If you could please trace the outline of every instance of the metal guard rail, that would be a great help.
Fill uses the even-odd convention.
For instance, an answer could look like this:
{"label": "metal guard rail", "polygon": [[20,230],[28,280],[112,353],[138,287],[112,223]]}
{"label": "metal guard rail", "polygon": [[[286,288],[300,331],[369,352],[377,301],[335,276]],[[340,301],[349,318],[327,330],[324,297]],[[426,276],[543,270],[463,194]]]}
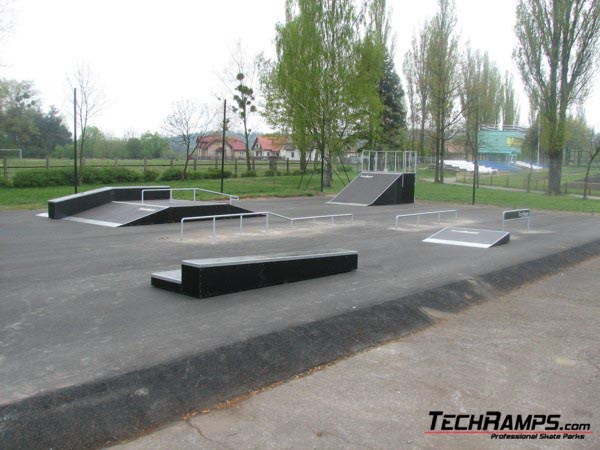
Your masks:
{"label": "metal guard rail", "polygon": [[184,228],[184,223],[187,222],[203,220],[212,220],[212,233],[211,237],[216,238],[216,219],[239,217],[240,219],[240,234],[243,233],[243,217],[261,216],[265,216],[265,232],[269,232],[269,217],[272,216],[287,220],[290,222],[290,229],[293,229],[294,221],[312,220],[314,227],[317,219],[322,219],[329,218],[333,226],[335,217],[349,217],[351,223],[353,220],[353,214],[337,214],[300,217],[292,218],[268,211],[258,212],[241,213],[218,215],[205,216],[185,217],[181,219],[180,226],[180,240],[183,240]]}
{"label": "metal guard rail", "polygon": [[425,215],[433,215],[437,214],[437,223],[440,224],[440,218],[441,214],[454,213],[454,220],[456,223],[458,216],[458,210],[443,210],[441,211],[425,212],[405,214],[397,215],[395,219],[395,229],[399,228],[398,227],[398,219],[404,217],[410,217],[417,216],[417,225],[420,225],[420,216]]}
{"label": "metal guard rail", "polygon": [[150,192],[169,191],[169,201],[172,202],[173,200],[173,191],[193,191],[193,202],[196,203],[196,192],[198,191],[225,196],[229,198],[229,204],[232,204],[232,200],[239,200],[239,196],[232,195],[210,190],[198,188],[162,188],[158,189],[143,189],[142,192],[141,202],[144,204],[144,196],[145,192]]}

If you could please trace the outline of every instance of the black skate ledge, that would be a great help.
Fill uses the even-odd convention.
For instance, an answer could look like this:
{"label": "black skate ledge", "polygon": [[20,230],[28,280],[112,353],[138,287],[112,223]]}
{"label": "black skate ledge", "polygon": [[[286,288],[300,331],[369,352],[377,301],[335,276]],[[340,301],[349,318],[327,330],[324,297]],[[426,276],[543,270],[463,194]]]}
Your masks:
{"label": "black skate ledge", "polygon": [[437,321],[421,309],[428,308],[446,312],[457,312],[505,293],[542,277],[554,274],[568,267],[600,254],[600,240],[473,278],[463,280],[310,323],[294,326],[210,350],[167,361],[162,364],[83,384],[39,394],[23,400],[0,406],[0,448],[25,449],[60,448],[95,448],[139,435],[148,429],[165,423],[191,411],[205,408],[300,374],[313,368],[432,325]]}
{"label": "black skate ledge", "polygon": [[188,260],[182,261],[181,271],[178,275],[171,271],[151,274],[151,286],[165,289],[198,298],[203,298],[300,281],[348,272],[357,269],[358,255],[356,251],[340,249],[310,251],[264,255]]}

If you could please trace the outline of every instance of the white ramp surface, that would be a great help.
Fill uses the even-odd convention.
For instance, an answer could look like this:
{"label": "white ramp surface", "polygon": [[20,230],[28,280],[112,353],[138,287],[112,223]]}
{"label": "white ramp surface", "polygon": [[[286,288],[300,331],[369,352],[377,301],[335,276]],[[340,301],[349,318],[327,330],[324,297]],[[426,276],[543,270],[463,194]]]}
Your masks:
{"label": "white ramp surface", "polygon": [[424,242],[460,246],[480,248],[488,248],[508,243],[510,239],[510,233],[504,231],[488,230],[454,227],[447,227],[422,241]]}

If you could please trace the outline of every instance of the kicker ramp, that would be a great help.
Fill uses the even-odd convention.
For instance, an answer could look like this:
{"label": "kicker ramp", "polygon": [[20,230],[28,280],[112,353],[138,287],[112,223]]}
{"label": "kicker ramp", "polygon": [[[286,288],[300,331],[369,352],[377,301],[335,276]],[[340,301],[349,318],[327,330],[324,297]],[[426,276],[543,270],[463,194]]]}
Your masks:
{"label": "kicker ramp", "polygon": [[364,172],[359,175],[332,199],[327,203],[336,204],[345,204],[361,206],[367,206],[397,204],[414,203],[414,193],[416,176],[415,173],[393,173],[371,172]]}

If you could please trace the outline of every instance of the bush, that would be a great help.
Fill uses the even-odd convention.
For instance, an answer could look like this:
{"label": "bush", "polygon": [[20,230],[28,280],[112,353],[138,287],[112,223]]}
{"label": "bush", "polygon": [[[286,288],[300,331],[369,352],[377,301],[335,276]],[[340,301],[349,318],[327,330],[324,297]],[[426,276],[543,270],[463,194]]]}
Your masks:
{"label": "bush", "polygon": [[1,177],[0,180],[0,188],[5,188],[10,187],[12,186],[11,181],[3,177]]}
{"label": "bush", "polygon": [[256,171],[252,170],[250,171],[242,172],[240,175],[240,177],[244,178],[249,177],[256,177]]}
{"label": "bush", "polygon": [[264,176],[270,177],[277,176],[281,175],[281,172],[277,171],[274,171],[270,169],[269,169],[265,171]]}
{"label": "bush", "polygon": [[302,175],[305,173],[301,170],[293,170],[291,173],[291,175],[298,176],[298,175]]}
{"label": "bush", "polygon": [[130,169],[115,167],[106,167],[102,168],[84,168],[81,178],[83,184],[107,184],[127,182],[139,182],[145,179],[142,173]]}
{"label": "bush", "polygon": [[169,168],[163,172],[161,176],[161,180],[167,181],[180,180],[182,179],[182,170],[178,168]]}
{"label": "bush", "polygon": [[159,176],[160,175],[158,171],[151,169],[147,169],[143,174],[143,181],[148,182],[157,180]]}
{"label": "bush", "polygon": [[44,187],[48,186],[73,185],[73,174],[72,170],[56,169],[54,170],[23,170],[16,172],[13,178],[13,186],[18,188],[25,187]]}
{"label": "bush", "polygon": [[[209,179],[220,179],[221,177],[221,171],[220,169],[216,169],[210,168],[212,169],[207,169],[204,173],[204,178]],[[228,170],[224,170],[223,175],[224,178],[230,178],[232,174],[232,172]]]}

